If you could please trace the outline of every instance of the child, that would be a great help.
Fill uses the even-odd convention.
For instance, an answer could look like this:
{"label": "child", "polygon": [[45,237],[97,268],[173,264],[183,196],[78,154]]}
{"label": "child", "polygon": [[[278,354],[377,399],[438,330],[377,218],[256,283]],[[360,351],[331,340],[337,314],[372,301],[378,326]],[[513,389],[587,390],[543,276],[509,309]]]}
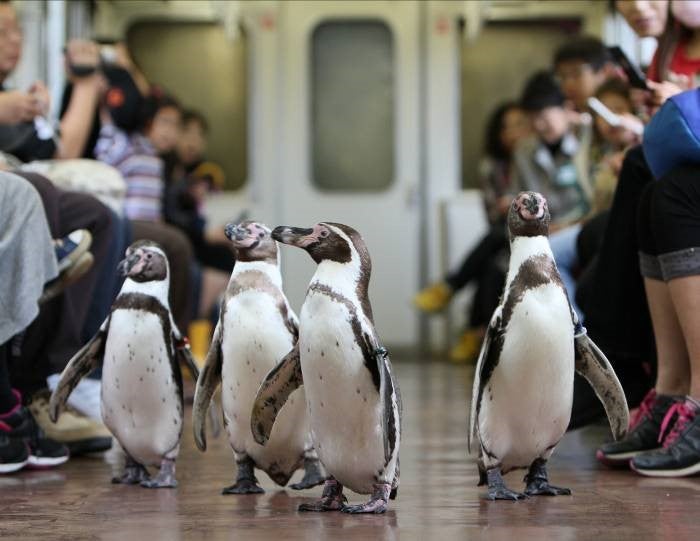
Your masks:
{"label": "child", "polygon": [[576,38],[560,47],[555,53],[553,60],[553,67],[556,78],[564,95],[573,105],[576,111],[583,112],[588,110],[587,100],[606,79],[610,74],[610,69],[608,54],[604,45],[599,39],[588,36]]}

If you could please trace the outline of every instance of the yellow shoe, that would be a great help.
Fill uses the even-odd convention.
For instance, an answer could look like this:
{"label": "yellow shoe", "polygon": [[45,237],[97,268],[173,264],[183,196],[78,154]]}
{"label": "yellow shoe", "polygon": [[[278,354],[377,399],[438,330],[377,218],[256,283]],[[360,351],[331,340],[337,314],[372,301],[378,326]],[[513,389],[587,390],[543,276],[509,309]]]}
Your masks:
{"label": "yellow shoe", "polygon": [[188,330],[191,352],[195,359],[197,365],[200,370],[203,368],[204,362],[209,349],[212,329],[212,325],[209,320],[202,319],[191,322]]}
{"label": "yellow shoe", "polygon": [[451,349],[449,353],[449,359],[453,362],[459,364],[474,363],[478,358],[483,338],[483,329],[468,329],[462,334],[457,342]]}
{"label": "yellow shoe", "polygon": [[453,292],[451,288],[444,282],[440,282],[427,287],[414,296],[414,304],[420,309],[426,312],[436,312],[445,308],[451,299]]}

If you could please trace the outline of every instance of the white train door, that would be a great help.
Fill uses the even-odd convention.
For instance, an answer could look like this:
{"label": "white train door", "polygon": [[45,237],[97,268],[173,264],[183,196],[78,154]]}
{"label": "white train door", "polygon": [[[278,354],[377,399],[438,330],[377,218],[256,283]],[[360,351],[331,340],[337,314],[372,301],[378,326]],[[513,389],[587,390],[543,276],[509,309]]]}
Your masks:
{"label": "white train door", "polygon": [[[284,2],[280,13],[282,92],[284,119],[280,135],[283,139],[279,182],[283,225],[306,226],[322,221],[342,222],[355,228],[364,236],[374,263],[370,291],[376,321],[382,340],[391,345],[411,346],[417,343],[417,317],[409,302],[419,283],[419,247],[421,155],[419,129],[421,101],[420,2]],[[299,307],[314,266],[306,254],[287,248],[284,262],[285,286],[295,307]]]}

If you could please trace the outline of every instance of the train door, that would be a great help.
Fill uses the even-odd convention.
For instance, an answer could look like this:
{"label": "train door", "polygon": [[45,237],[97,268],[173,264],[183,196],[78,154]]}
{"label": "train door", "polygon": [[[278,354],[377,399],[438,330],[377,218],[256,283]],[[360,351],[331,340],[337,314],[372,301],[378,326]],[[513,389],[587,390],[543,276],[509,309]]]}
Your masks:
{"label": "train door", "polygon": [[[421,161],[420,135],[421,85],[420,19],[422,7],[420,2],[340,2],[283,3],[281,8],[280,49],[284,92],[281,97],[285,114],[281,132],[281,224],[308,226],[320,221],[348,223],[363,235],[374,261],[370,290],[375,317],[382,340],[392,345],[411,346],[416,343],[417,318],[410,305],[410,296],[418,287]],[[285,284],[293,304],[299,307],[314,266],[307,254],[285,249]]]}
{"label": "train door", "polygon": [[[409,303],[410,295],[418,286],[419,231],[420,125],[420,3],[416,2],[295,2],[282,5],[282,79],[285,116],[282,131],[284,140],[281,171],[284,177],[280,187],[283,193],[281,224],[308,226],[320,221],[348,223],[363,235],[372,257],[373,266],[370,293],[380,335],[386,343],[409,346],[415,343],[417,319]],[[312,262],[306,254],[285,250],[285,284],[295,306],[299,306],[313,270]]]}

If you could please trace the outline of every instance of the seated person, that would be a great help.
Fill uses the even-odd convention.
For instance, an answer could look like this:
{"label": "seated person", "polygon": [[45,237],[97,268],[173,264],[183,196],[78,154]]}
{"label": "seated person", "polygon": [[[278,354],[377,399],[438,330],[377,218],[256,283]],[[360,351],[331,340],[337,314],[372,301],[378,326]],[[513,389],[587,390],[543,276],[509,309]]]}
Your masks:
{"label": "seated person", "polygon": [[84,242],[80,249],[67,238],[60,248],[72,248],[62,251],[63,261],[58,261],[41,200],[36,190],[26,181],[17,176],[0,171],[0,274],[4,279],[0,288],[0,305],[4,306],[0,318],[0,473],[10,473],[28,465],[32,467],[47,467],[59,465],[67,461],[69,455],[66,447],[44,436],[31,412],[23,405],[20,392],[12,388],[9,367],[12,339],[26,330],[39,313],[38,304],[46,284],[56,280],[59,275],[59,264],[70,260],[79,261],[78,251],[86,255]]}
{"label": "seated person", "polygon": [[[584,314],[575,302],[576,290],[576,277],[579,271],[579,257],[577,243],[584,222],[609,208],[611,204],[625,151],[631,145],[639,142],[642,122],[633,115],[633,105],[628,85],[620,79],[614,78],[602,83],[595,96],[612,112],[620,117],[624,125],[612,126],[598,114],[593,115],[597,138],[591,153],[591,161],[593,180],[592,208],[584,220],[556,232],[550,236],[550,242],[557,266],[568,293],[570,300],[580,319],[584,321]],[[595,242],[589,238],[586,242]],[[594,229],[599,232],[600,227]]]}
{"label": "seated person", "polygon": [[160,155],[171,151],[175,146],[179,132],[182,111],[176,100],[157,90],[146,102],[142,115],[140,129],[130,133],[125,132],[113,124],[109,111],[103,106],[101,112],[101,126],[95,153],[97,159],[118,169],[122,174],[127,185],[124,207],[125,216],[131,221],[133,240],[150,239],[162,245],[170,262],[171,276],[170,298],[174,317],[179,328],[187,329],[192,315],[191,300],[191,277],[192,247],[183,233],[176,228],[164,222],[163,209],[164,185],[164,163]]}
{"label": "seated person", "polygon": [[487,217],[490,225],[489,232],[480,242],[476,248],[467,255],[457,271],[446,276],[444,281],[432,285],[418,293],[414,300],[417,307],[427,312],[433,312],[443,309],[454,294],[473,280],[477,280],[477,287],[468,318],[469,326],[449,353],[450,359],[458,363],[474,359],[478,352],[485,329],[495,308],[503,286],[504,272],[497,255],[507,249],[507,243],[505,219],[512,200],[519,190],[512,182],[512,153],[518,141],[530,134],[530,124],[524,111],[514,102],[507,102],[498,107],[488,119],[485,136],[485,156],[479,165],[479,175]]}

